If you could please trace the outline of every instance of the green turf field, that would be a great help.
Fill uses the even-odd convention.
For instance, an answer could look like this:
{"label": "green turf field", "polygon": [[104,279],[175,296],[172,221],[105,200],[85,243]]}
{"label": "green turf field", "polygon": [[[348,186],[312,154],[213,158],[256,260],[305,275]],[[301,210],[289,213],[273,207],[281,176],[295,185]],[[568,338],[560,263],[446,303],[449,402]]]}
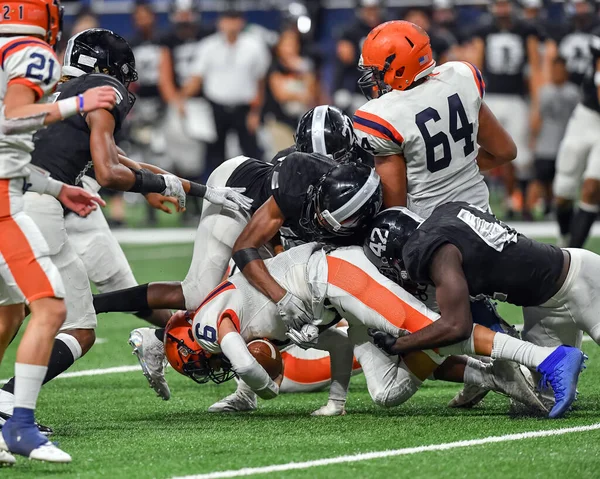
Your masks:
{"label": "green turf field", "polygon": [[[39,403],[38,419],[56,429],[53,439],[75,458],[70,465],[53,465],[31,462],[19,457],[16,467],[0,470],[0,478],[165,478],[315,460],[362,453],[431,445],[527,432],[600,424],[600,348],[587,341],[583,346],[590,359],[579,384],[580,398],[567,419],[553,421],[532,417],[510,417],[507,398],[490,395],[483,404],[470,411],[451,410],[445,406],[459,388],[452,384],[429,382],[409,403],[394,409],[384,410],[371,403],[363,378],[359,375],[352,380],[346,416],[334,418],[311,418],[308,413],[324,404],[328,394],[283,395],[271,401],[259,403],[259,410],[251,414],[212,415],[205,412],[208,406],[233,390],[234,384],[200,386],[170,370],[167,376],[174,396],[167,403],[157,399],[139,371],[57,379],[44,387]],[[600,429],[551,437],[541,437],[448,450],[420,452],[413,454],[266,474],[262,477],[376,478],[381,477],[422,478],[600,478]],[[99,343],[71,369],[77,371],[137,365],[127,343],[128,331],[144,323],[132,316],[116,314],[100,316]],[[158,279],[173,280],[184,278],[191,252],[191,245],[125,248],[140,283]],[[0,379],[11,376],[15,350],[12,346],[0,371]],[[514,308],[502,307],[503,315],[514,322],[520,322],[520,313]],[[600,252],[600,240],[591,244]]]}

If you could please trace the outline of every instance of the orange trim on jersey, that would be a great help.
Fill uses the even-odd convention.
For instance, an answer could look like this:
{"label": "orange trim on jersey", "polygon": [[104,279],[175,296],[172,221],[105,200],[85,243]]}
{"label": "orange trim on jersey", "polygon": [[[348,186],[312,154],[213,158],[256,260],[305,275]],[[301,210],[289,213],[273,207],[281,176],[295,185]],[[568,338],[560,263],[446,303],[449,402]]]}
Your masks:
{"label": "orange trim on jersey", "polygon": [[52,53],[54,58],[58,62],[56,54],[50,45],[41,40],[33,38],[19,38],[7,43],[0,48],[0,60],[2,68],[4,68],[4,64],[7,58],[16,53],[26,48],[34,46],[45,48],[47,50]]}
{"label": "orange trim on jersey", "polygon": [[11,180],[3,179],[0,183],[0,251],[17,285],[29,303],[38,299],[56,297],[56,294],[48,277],[38,262],[35,254],[26,236],[10,213],[10,197],[9,186]]}
{"label": "orange trim on jersey", "polygon": [[388,139],[399,143],[403,143],[404,139],[401,134],[397,131],[395,127],[387,121],[380,117],[372,113],[367,112],[360,110],[356,111],[354,116],[356,122],[356,118],[364,120],[368,122],[372,122],[384,128],[390,136]]}
{"label": "orange trim on jersey", "polygon": [[394,326],[411,332],[415,332],[431,324],[433,321],[425,315],[415,309],[378,282],[361,269],[346,261],[336,257],[328,256],[328,283],[338,287],[356,298],[368,307],[381,315]]}
{"label": "orange trim on jersey", "polygon": [[235,327],[239,334],[240,330],[241,332],[240,325],[240,321],[238,316],[236,312],[231,309],[226,309],[221,315],[217,322],[217,330],[218,330],[222,321],[225,317],[229,317],[234,324]]}
{"label": "orange trim on jersey", "polygon": [[[282,352],[281,354],[284,365],[284,377],[296,383],[305,384],[315,384],[331,380],[330,356],[326,356],[322,358],[316,359],[299,358],[287,352]],[[361,369],[360,365],[354,357],[352,367],[353,371]]]}
{"label": "orange trim on jersey", "polygon": [[40,86],[36,84],[27,78],[20,77],[12,79],[8,82],[8,86],[15,84],[21,84],[26,86],[33,90],[36,95],[36,101],[37,101],[44,96],[44,93]]}
{"label": "orange trim on jersey", "polygon": [[365,125],[363,125],[355,121],[353,125],[355,130],[359,130],[364,132],[368,134],[385,140],[389,140],[389,138],[384,134],[375,129]]}
{"label": "orange trim on jersey", "polygon": [[475,82],[479,91],[480,97],[483,98],[485,90],[485,83],[482,76],[481,72],[473,65],[469,62],[464,61],[460,61],[469,67],[474,77]]}
{"label": "orange trim on jersey", "polygon": [[232,289],[236,289],[234,285],[228,281],[225,281],[220,284],[208,294],[200,306],[196,309],[195,314],[197,314],[203,306],[220,294],[225,291],[231,290]]}

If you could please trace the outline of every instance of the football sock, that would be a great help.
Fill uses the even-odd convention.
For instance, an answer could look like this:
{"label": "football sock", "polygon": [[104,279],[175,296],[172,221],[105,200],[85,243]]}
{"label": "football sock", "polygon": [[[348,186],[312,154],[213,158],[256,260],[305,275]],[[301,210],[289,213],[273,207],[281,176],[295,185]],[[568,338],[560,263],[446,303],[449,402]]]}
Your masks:
{"label": "football sock", "polygon": [[582,248],[587,238],[591,228],[600,210],[600,205],[592,205],[584,203],[580,203],[578,208],[574,215],[571,230],[571,235],[569,245],[572,248]]}
{"label": "football sock", "polygon": [[558,224],[559,225],[560,235],[564,237],[570,234],[571,225],[573,217],[573,209],[570,203],[569,205],[557,207],[556,215]]}
{"label": "football sock", "polygon": [[15,398],[14,407],[17,408],[35,410],[37,399],[45,376],[48,368],[44,366],[19,363],[15,363],[15,383],[14,392]]}
{"label": "football sock", "polygon": [[102,294],[94,295],[94,306],[96,314],[111,312],[137,312],[150,310],[147,297],[148,284],[146,284],[122,290]]}
{"label": "football sock", "polygon": [[163,328],[159,329],[155,329],[154,332],[155,335],[158,340],[164,343],[164,339],[165,329]]}
{"label": "football sock", "polygon": [[537,368],[557,347],[541,347],[512,337],[506,334],[497,333],[494,337],[491,357],[494,359],[502,359],[516,362],[530,368]]}
{"label": "football sock", "polygon": [[[78,359],[82,356],[82,349],[78,342],[74,337],[67,334],[61,333],[56,337],[46,373],[42,383],[45,384],[66,370]],[[3,385],[2,390],[6,393],[15,394],[15,377],[13,377],[7,383]],[[4,403],[7,396],[4,394],[0,396],[2,403],[1,411],[11,414],[13,412],[8,409]]]}

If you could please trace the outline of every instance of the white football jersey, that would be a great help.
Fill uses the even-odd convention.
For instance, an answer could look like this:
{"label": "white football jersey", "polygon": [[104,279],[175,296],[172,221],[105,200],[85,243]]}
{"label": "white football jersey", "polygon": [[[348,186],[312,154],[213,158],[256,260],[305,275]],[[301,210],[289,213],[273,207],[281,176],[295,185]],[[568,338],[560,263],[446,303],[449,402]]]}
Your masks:
{"label": "white football jersey", "polygon": [[354,126],[361,145],[376,156],[402,155],[406,161],[407,179],[408,207],[426,219],[436,206],[451,201],[467,201],[482,208],[488,208],[489,193],[476,162],[478,150],[477,140],[479,111],[482,103],[485,87],[480,70],[466,62],[448,62],[436,68],[423,84],[408,90],[394,90],[367,103],[354,114]]}
{"label": "white football jersey", "polygon": [[[61,67],[54,51],[48,44],[37,38],[26,36],[0,38],[0,61],[2,67],[0,71],[0,99],[4,101],[8,86],[12,84],[22,84],[32,89],[35,93],[37,102],[54,91],[61,74]],[[24,169],[31,160],[30,154],[34,147],[33,140],[34,131],[8,135],[0,133],[0,178],[4,179],[21,177],[25,175]],[[0,122],[4,116],[4,109],[1,110]]]}

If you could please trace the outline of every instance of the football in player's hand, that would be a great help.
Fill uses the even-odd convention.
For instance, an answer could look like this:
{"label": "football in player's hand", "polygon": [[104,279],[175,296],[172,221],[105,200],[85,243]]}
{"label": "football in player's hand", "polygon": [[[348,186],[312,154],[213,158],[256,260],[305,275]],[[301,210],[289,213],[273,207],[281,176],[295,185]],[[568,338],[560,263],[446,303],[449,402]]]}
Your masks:
{"label": "football in player's hand", "polygon": [[277,347],[269,341],[265,339],[256,339],[247,344],[248,349],[257,361],[266,371],[272,379],[276,379],[283,372],[283,363],[281,355]]}

